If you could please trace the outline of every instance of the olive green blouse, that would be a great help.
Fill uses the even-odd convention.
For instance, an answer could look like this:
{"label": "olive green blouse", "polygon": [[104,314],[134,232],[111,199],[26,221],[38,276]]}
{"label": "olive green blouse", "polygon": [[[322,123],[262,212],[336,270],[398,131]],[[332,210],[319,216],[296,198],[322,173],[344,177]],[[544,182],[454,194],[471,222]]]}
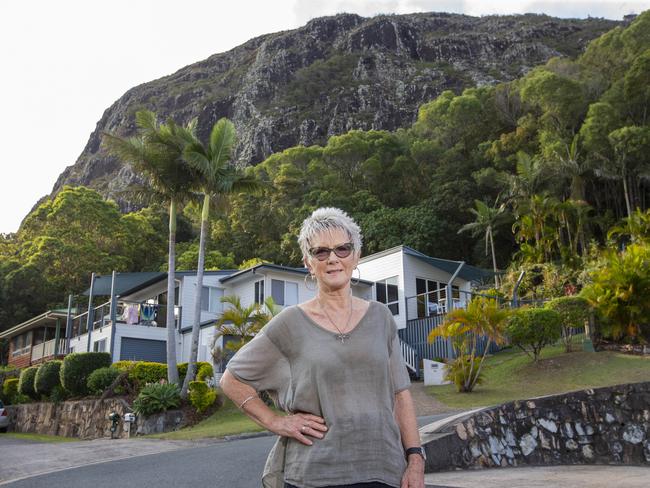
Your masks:
{"label": "olive green blouse", "polygon": [[367,311],[343,344],[336,334],[320,326],[297,306],[288,307],[271,320],[254,339],[241,349],[229,362],[227,368],[238,380],[260,391],[267,390],[281,409],[292,413],[303,412],[324,417],[328,430],[323,439],[313,438],[313,446],[306,446],[291,438],[280,438],[269,455],[263,477],[264,487],[282,487],[284,481],[302,488],[310,488],[368,482],[380,482],[399,487],[406,464],[398,426],[394,416],[395,394],[409,387],[410,383],[401,352],[396,325],[389,308],[377,302],[371,302]]}

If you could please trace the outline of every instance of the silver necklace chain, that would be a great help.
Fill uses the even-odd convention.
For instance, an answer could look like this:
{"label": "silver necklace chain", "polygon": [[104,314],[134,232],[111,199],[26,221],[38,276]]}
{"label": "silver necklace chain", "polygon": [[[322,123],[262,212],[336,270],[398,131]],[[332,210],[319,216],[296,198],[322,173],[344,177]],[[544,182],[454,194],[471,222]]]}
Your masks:
{"label": "silver necklace chain", "polygon": [[[326,316],[330,322],[336,329],[340,333],[336,335],[337,340],[340,340],[343,345],[348,338],[349,339],[350,335],[349,333],[344,333],[336,324],[332,319],[329,314],[326,310],[319,298],[317,300],[321,309]],[[347,330],[349,326],[352,314],[352,299],[350,296],[350,308],[348,316],[344,330]]]}

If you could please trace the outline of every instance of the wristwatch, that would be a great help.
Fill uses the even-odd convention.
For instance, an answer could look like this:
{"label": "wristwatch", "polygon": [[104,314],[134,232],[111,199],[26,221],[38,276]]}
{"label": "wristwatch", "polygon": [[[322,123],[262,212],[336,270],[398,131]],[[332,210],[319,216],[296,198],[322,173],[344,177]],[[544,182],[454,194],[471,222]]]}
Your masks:
{"label": "wristwatch", "polygon": [[426,460],[426,453],[423,447],[410,447],[412,448],[407,448],[405,451],[405,455],[408,461],[408,456],[412,454],[416,454],[421,456],[425,462]]}

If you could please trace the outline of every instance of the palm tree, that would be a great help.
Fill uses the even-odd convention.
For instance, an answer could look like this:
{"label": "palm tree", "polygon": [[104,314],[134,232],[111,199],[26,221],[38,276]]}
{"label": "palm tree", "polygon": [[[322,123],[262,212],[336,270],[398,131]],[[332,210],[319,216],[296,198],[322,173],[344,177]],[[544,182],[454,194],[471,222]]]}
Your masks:
{"label": "palm tree", "polygon": [[125,162],[131,163],[136,171],[142,174],[153,191],[169,203],[169,232],[167,302],[166,316],[168,381],[173,384],[179,384],[176,358],[175,301],[175,246],[177,205],[189,196],[195,181],[195,174],[183,161],[183,151],[187,143],[186,132],[194,130],[190,126],[185,130],[169,118],[166,123],[159,124],[155,113],[148,111],[137,111],[136,116],[136,125],[138,129],[138,137],[124,138],[104,132],[103,142],[110,152]]}
{"label": "palm tree", "polygon": [[184,149],[183,156],[187,162],[201,176],[197,183],[197,188],[203,195],[203,201],[197,270],[197,277],[194,310],[194,320],[192,330],[191,348],[187,373],[181,391],[181,397],[186,398],[190,381],[194,380],[198,350],[198,342],[200,329],[201,301],[205,260],[205,252],[211,200],[214,196],[218,198],[236,192],[256,191],[260,186],[254,178],[247,177],[239,170],[230,165],[231,156],[236,140],[235,126],[227,118],[222,118],[213,126],[210,136],[208,145],[204,146],[193,133],[187,134],[187,138],[193,140]]}
{"label": "palm tree", "polygon": [[488,255],[488,246],[490,247],[492,256],[493,270],[495,274],[495,287],[499,288],[498,273],[493,235],[496,227],[505,221],[506,215],[506,208],[504,203],[498,206],[496,201],[495,206],[491,207],[479,200],[475,200],[475,208],[470,209],[476,218],[475,221],[464,225],[458,232],[459,233],[470,231],[474,237],[484,233],[485,245],[485,254]]}
{"label": "palm tree", "polygon": [[226,335],[238,336],[240,339],[236,342],[230,342],[225,347],[232,352],[236,352],[252,339],[279,311],[272,298],[268,296],[263,305],[255,303],[243,308],[239,296],[223,296],[221,301],[230,305],[228,309],[224,311],[222,315],[215,325],[217,331],[212,341],[216,342],[219,337]]}
{"label": "palm tree", "polygon": [[[452,339],[457,358],[447,367],[447,375],[452,377],[460,392],[471,392],[479,381],[483,364],[491,343],[502,344],[506,341],[505,330],[505,325],[510,314],[509,310],[500,308],[496,299],[482,296],[477,296],[470,301],[466,309],[456,309],[449,312],[440,326],[432,330],[428,337],[428,341],[432,342],[438,337]],[[486,340],[483,352],[479,353],[479,341],[483,336]]]}

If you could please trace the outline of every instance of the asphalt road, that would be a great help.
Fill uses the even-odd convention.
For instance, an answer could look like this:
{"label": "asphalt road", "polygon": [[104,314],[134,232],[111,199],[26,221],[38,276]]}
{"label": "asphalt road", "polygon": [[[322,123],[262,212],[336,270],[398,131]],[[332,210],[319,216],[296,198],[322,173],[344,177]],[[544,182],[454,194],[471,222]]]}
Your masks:
{"label": "asphalt road", "polygon": [[260,486],[261,474],[267,454],[275,440],[275,437],[259,437],[155,454],[67,469],[6,484],[2,487],[21,488],[50,488],[54,486],[64,486],[68,488],[136,488],[153,487],[160,488],[205,487],[248,488]]}
{"label": "asphalt road", "polygon": [[[68,488],[140,488],[153,487],[160,488],[205,487],[248,488],[259,487],[262,470],[268,453],[275,440],[275,435],[213,443],[165,452],[160,452],[104,462],[97,462],[79,467],[83,462],[84,443],[75,443],[75,449],[68,451],[64,458],[74,457],[74,464],[65,464],[52,452],[52,461],[49,472],[12,482],[0,483],[3,488],[50,488],[54,486],[64,486]],[[2,449],[28,447],[29,441],[11,439],[5,436],[0,443],[0,472],[2,467]],[[448,414],[418,418],[420,426],[448,415]],[[47,444],[46,451],[57,449],[57,444]],[[59,444],[59,449],[69,449],[65,444]],[[40,451],[38,455],[50,457]]]}

